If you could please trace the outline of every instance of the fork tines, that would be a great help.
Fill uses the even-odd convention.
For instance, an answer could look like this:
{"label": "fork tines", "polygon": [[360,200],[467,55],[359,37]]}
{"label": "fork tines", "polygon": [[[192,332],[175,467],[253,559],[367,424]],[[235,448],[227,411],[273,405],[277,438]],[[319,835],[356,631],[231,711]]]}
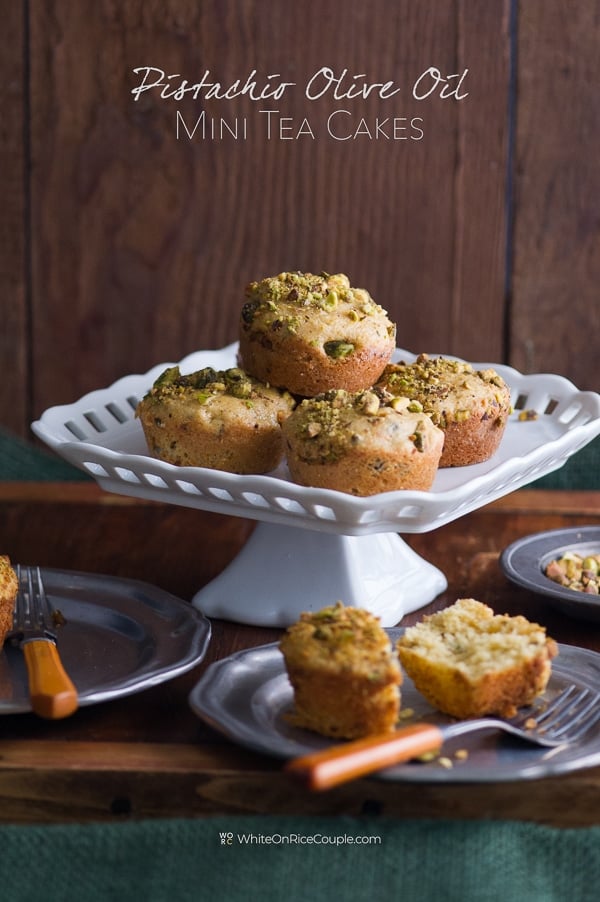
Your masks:
{"label": "fork tines", "polygon": [[528,720],[535,720],[534,731],[544,735],[548,739],[573,743],[583,737],[592,727],[600,722],[600,693],[587,687],[581,688],[572,683],[550,701],[544,709],[534,713],[530,711],[520,717],[521,725],[526,725]]}
{"label": "fork tines", "polygon": [[15,605],[15,623],[18,629],[32,629],[47,632],[52,632],[52,611],[44,587],[40,567],[22,567],[18,564],[15,568],[19,584],[19,588]]}

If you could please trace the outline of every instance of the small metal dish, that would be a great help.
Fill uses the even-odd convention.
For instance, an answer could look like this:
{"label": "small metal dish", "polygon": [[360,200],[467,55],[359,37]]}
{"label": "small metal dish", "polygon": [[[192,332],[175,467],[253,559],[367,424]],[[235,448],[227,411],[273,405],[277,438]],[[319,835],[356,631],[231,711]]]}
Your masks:
{"label": "small metal dish", "polygon": [[500,558],[500,566],[507,577],[516,584],[548,598],[554,607],[566,614],[581,619],[600,621],[600,596],[588,594],[577,590],[564,587],[555,582],[545,575],[545,569],[552,560],[562,557],[566,552],[573,552],[583,556],[600,553],[600,526],[584,526],[575,528],[561,529],[530,535],[514,542],[503,551]]}

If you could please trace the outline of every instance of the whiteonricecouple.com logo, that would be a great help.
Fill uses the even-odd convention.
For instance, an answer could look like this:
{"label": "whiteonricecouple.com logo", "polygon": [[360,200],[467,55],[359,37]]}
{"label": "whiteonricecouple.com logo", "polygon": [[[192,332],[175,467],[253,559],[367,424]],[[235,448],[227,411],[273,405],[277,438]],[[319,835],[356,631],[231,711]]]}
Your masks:
{"label": "whiteonricecouple.com logo", "polygon": [[373,835],[333,834],[333,835],[318,833],[311,834],[289,833],[243,833],[225,832],[219,831],[220,845],[271,845],[275,846],[330,845],[336,846],[345,845],[377,845],[382,843],[381,836]]}

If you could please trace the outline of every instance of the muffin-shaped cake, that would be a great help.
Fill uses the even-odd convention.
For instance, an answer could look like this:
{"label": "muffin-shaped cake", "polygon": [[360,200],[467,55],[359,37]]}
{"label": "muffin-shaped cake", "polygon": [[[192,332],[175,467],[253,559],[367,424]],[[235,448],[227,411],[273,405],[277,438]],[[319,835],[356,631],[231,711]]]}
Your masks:
{"label": "muffin-shaped cake", "polygon": [[0,649],[8,633],[12,629],[13,621],[14,608],[18,587],[18,582],[16,574],[11,565],[9,557],[5,555],[0,555]]}
{"label": "muffin-shaped cake", "polygon": [[531,704],[537,696],[544,692],[551,674],[551,661],[559,651],[556,643],[546,636],[545,629],[521,616],[496,615],[487,605],[473,599],[459,599],[454,605],[428,616],[415,626],[407,628],[396,645],[401,664],[419,692],[438,710],[458,718],[496,714],[507,717],[515,716],[518,707]]}
{"label": "muffin-shaped cake", "polygon": [[294,725],[317,732],[328,737],[350,739],[394,730],[399,715],[401,672],[389,639],[376,617],[363,609],[346,607],[340,602],[314,613],[302,613],[299,621],[287,629],[280,643],[289,679],[294,691],[294,710],[289,719]]}
{"label": "muffin-shaped cake", "polygon": [[468,363],[441,357],[431,358],[422,353],[414,363],[388,364],[377,386],[395,397],[405,397],[421,405],[422,409],[445,434],[444,448],[440,462],[441,467],[463,466],[485,461],[493,455],[499,446],[511,408],[510,389],[494,369],[476,370]]}
{"label": "muffin-shaped cake", "polygon": [[362,496],[401,489],[429,490],[435,478],[445,436],[420,409],[415,412],[413,402],[400,398],[385,402],[372,390],[353,393],[342,390],[333,390],[301,402],[283,425],[288,465],[292,479],[300,484],[331,489]]}
{"label": "muffin-shaped cake", "polygon": [[291,412],[295,404],[291,395],[260,383],[238,368],[216,371],[209,367],[184,376],[176,365],[164,371],[137,407],[136,414],[140,419],[151,455],[176,465],[208,467],[240,474],[265,473],[275,469],[282,460],[284,451],[281,423]]}
{"label": "muffin-shaped cake", "polygon": [[241,365],[256,378],[304,397],[311,397],[333,388],[355,391],[369,387],[376,381],[389,361],[395,346],[395,327],[381,306],[375,303],[366,290],[351,287],[346,275],[313,274],[290,272],[248,284],[240,321],[239,348]]}

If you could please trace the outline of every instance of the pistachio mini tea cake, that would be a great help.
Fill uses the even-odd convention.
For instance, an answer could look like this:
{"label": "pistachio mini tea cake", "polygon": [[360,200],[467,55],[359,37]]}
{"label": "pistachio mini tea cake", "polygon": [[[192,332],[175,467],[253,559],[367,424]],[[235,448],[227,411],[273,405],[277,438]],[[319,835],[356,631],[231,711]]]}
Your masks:
{"label": "pistachio mini tea cake", "polygon": [[330,389],[341,388],[351,391],[367,388],[376,381],[389,361],[395,346],[395,326],[389,319],[385,310],[374,301],[366,290],[352,287],[347,276],[343,274],[284,272],[279,275],[250,283],[246,290],[246,300],[241,312],[239,336],[239,352],[242,366],[255,377],[303,397],[311,397]]}
{"label": "pistachio mini tea cake", "polygon": [[341,601],[314,613],[302,613],[298,622],[288,628],[280,643],[289,679],[294,691],[294,710],[290,718],[293,724],[333,738],[350,739],[394,730],[399,715],[401,672],[389,639],[376,617],[363,609],[343,606]]}
{"label": "pistachio mini tea cake", "polygon": [[440,462],[440,467],[463,466],[485,461],[494,454],[500,444],[511,408],[510,390],[499,374],[493,369],[475,370],[469,363],[441,357],[431,358],[422,353],[414,363],[388,364],[378,382],[378,387],[395,397],[405,397],[420,405],[422,409],[445,434],[444,446]]}
{"label": "pistachio mini tea cake", "polygon": [[284,450],[281,422],[289,415],[296,403],[290,394],[263,384],[236,367],[217,372],[210,367],[183,376],[176,365],[163,372],[139,404],[136,413],[140,419],[150,452],[159,459],[177,465],[208,467],[240,474],[265,473],[275,469],[283,458]]}
{"label": "pistachio mini tea cake", "polygon": [[342,390],[333,390],[301,402],[283,425],[289,471],[294,481],[304,485],[333,489],[361,496],[402,489],[429,490],[436,475],[445,436],[421,410],[415,412],[412,403],[402,398],[385,401],[373,390],[352,393]]}

